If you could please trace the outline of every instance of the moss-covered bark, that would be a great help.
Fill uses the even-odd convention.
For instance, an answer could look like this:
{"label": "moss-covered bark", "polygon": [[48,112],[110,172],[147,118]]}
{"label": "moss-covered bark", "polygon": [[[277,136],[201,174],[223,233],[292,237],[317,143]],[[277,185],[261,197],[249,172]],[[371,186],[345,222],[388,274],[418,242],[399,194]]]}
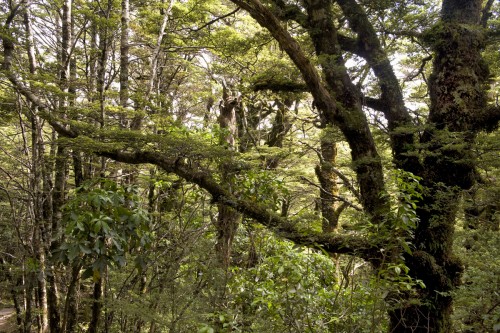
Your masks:
{"label": "moss-covered bark", "polygon": [[422,139],[424,152],[422,177],[427,190],[418,211],[420,221],[415,234],[414,245],[416,249],[412,256],[408,256],[407,262],[413,276],[424,281],[426,288],[418,291],[418,297],[391,312],[391,332],[452,332],[450,317],[452,310],[452,299],[450,293],[459,283],[463,268],[460,262],[452,253],[454,226],[458,209],[458,199],[464,189],[469,189],[476,181],[474,157],[471,152],[477,132],[486,128],[482,118],[487,111],[486,92],[488,70],[481,56],[484,40],[483,31],[480,26],[482,0],[448,0],[443,2],[440,22],[432,29],[428,37],[432,41],[435,55],[432,74],[429,86],[431,104],[427,127]]}

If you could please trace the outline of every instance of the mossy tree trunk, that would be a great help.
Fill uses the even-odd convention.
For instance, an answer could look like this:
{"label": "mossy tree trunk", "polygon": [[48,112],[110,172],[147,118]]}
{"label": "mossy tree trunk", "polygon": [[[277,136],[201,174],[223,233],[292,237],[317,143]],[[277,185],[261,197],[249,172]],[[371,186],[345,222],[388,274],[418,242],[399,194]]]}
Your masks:
{"label": "mossy tree trunk", "polygon": [[[376,268],[383,269],[384,250],[391,246],[397,250],[392,236],[398,229],[391,224],[391,208],[396,208],[388,198],[381,158],[364,111],[366,106],[383,113],[388,126],[394,166],[422,177],[425,191],[416,212],[420,220],[413,237],[405,239],[412,244],[413,252],[406,255],[405,261],[413,278],[421,279],[427,288],[415,288],[407,295],[401,290],[395,303],[389,302],[390,332],[451,332],[452,291],[458,285],[462,268],[452,252],[453,233],[460,195],[477,181],[473,146],[478,132],[492,129],[499,121],[499,108],[488,106],[485,93],[488,88],[488,69],[481,56],[485,40],[485,15],[481,0],[444,0],[440,19],[435,27],[428,30],[422,40],[432,43],[434,64],[429,86],[431,104],[425,131],[417,135],[412,117],[407,110],[397,77],[385,49],[363,4],[354,0],[304,0],[298,5],[291,1],[270,0],[263,3],[258,0],[231,0],[245,10],[261,25],[265,27],[298,69],[325,126],[335,126],[340,130],[351,150],[352,165],[359,187],[359,201],[372,225],[388,228],[388,237],[377,239],[310,231],[305,236],[292,221],[267,210],[265,206],[235,194],[230,158],[219,165],[217,178],[200,165],[189,162],[189,156],[171,156],[141,148],[124,150],[102,144],[96,150],[100,155],[131,164],[150,163],[200,186],[210,193],[219,210],[216,226],[218,234],[216,249],[220,266],[228,268],[231,256],[230,251],[240,212],[261,223],[279,235],[301,245],[320,247],[326,252],[356,255],[374,263]],[[104,127],[105,70],[110,46],[108,32],[104,26],[99,30],[96,26],[92,44],[100,43],[100,57],[90,59],[91,75],[89,86],[91,93],[96,89],[101,112],[100,125]],[[377,79],[379,98],[366,98],[352,80],[346,65],[345,52],[362,57]],[[3,37],[3,67],[6,76],[18,92],[32,104],[34,110],[48,108],[32,90],[26,88],[12,68],[15,39]],[[220,143],[230,149],[235,149],[236,125],[234,108],[238,100],[231,99],[225,87],[219,125],[224,131]],[[41,202],[33,202],[34,210],[44,213],[34,236],[38,251],[47,239],[46,222],[51,220],[52,210],[41,207]],[[33,170],[33,193],[50,200],[44,166],[34,163],[39,169]],[[97,332],[101,308],[103,281],[99,280],[94,285],[94,305],[89,332]],[[301,44],[286,28],[287,20],[294,20],[310,36],[310,45]],[[78,130],[72,130],[48,116],[48,121],[61,134],[73,139],[79,136]],[[335,155],[335,150],[325,144],[321,149],[326,163],[320,170],[326,172]],[[332,178],[319,172],[323,187],[332,187],[327,192],[334,191]],[[5,35],[10,38],[10,24],[16,12],[13,8],[4,26]],[[338,20],[341,15],[349,25],[339,30]],[[112,4],[108,0],[108,10],[99,14],[108,19]],[[33,129],[39,131],[38,118],[34,112]],[[46,302],[44,293],[38,295],[40,305]],[[45,252],[40,250],[39,258],[43,264]],[[33,147],[38,139],[42,136],[33,134]],[[349,35],[340,33],[350,28]],[[40,286],[40,291],[46,290],[46,286]]]}
{"label": "mossy tree trunk", "polygon": [[318,154],[321,162],[316,166],[315,170],[320,186],[319,194],[320,202],[320,208],[322,219],[322,230],[326,233],[335,231],[338,226],[341,213],[348,207],[348,203],[339,200],[339,187],[337,183],[338,177],[334,170],[336,166],[337,152],[337,144],[331,136],[331,133],[326,129],[320,139],[320,151]]}
{"label": "mossy tree trunk", "polygon": [[[487,86],[488,69],[481,57],[484,38],[481,22],[482,0],[447,0],[443,2],[440,22],[429,33],[434,43],[434,69],[429,84],[431,104],[427,128],[421,139],[421,146],[425,148],[425,154],[421,160],[417,156],[417,145],[415,133],[411,131],[412,119],[407,110],[395,72],[371,22],[363,7],[354,0],[336,0],[356,37],[352,38],[339,34],[335,26],[331,0],[308,0],[303,2],[305,11],[278,1],[273,2],[280,10],[268,9],[257,0],[232,1],[249,12],[255,20],[269,31],[301,72],[305,82],[325,123],[338,126],[350,147],[353,163],[360,189],[360,200],[366,212],[375,224],[388,219],[388,203],[383,195],[385,189],[381,165],[361,104],[365,102],[356,89],[346,70],[342,52],[346,51],[364,58],[377,78],[381,92],[380,98],[369,101],[369,106],[384,113],[387,122],[395,166],[421,176],[426,189],[424,197],[417,211],[420,222],[412,240],[415,251],[405,259],[412,276],[422,280],[428,287],[416,290],[416,299],[398,299],[397,306],[390,309],[391,332],[451,332],[450,316],[452,308],[450,292],[459,283],[462,267],[452,254],[453,228],[458,207],[457,198],[463,189],[469,189],[476,180],[473,157],[471,151],[477,132],[491,128],[498,120],[498,108],[487,108],[485,93]],[[302,25],[309,32],[321,69],[321,78],[317,73],[296,41],[278,23],[291,19]]]}
{"label": "mossy tree trunk", "polygon": [[[217,259],[222,268],[226,271],[229,267],[231,259],[231,250],[234,237],[238,227],[238,222],[241,217],[241,215],[231,208],[219,202],[218,207],[218,214],[216,224],[217,234],[216,249]],[[227,147],[227,149],[232,151],[236,149],[237,128],[236,115],[235,109],[238,103],[238,99],[230,95],[229,88],[223,83],[223,98],[220,105],[219,125],[222,131],[220,140],[221,144]],[[222,178],[224,182],[230,185],[233,181],[233,176],[227,166],[223,163],[221,167]]]}
{"label": "mossy tree trunk", "polygon": [[463,190],[470,189],[477,180],[472,146],[478,131],[487,129],[489,125],[484,121],[488,118],[485,89],[488,77],[488,69],[481,55],[484,44],[484,33],[480,26],[482,5],[482,0],[447,0],[443,2],[440,22],[431,32],[435,41],[434,48],[434,65],[429,87],[431,104],[427,127],[422,139],[425,150],[422,177],[427,190],[423,201],[418,210],[420,221],[415,234],[414,245],[416,249],[406,260],[413,276],[424,281],[426,288],[418,291],[418,302],[409,302],[403,307],[391,312],[391,332],[453,332],[450,317],[452,310],[452,299],[450,293],[459,283],[463,268],[459,260],[453,256],[452,249],[454,229],[459,199]]}

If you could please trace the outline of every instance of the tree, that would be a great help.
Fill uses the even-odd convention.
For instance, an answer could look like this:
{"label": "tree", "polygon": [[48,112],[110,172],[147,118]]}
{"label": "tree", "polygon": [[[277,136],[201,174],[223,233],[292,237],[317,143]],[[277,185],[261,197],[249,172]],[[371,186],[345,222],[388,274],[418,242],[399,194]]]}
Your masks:
{"label": "tree", "polygon": [[[323,135],[330,136],[328,128],[338,128],[350,148],[352,167],[359,189],[358,198],[364,212],[360,222],[365,232],[349,233],[333,232],[342,206],[333,208],[330,196],[336,192],[331,167],[335,157],[334,140],[323,138],[320,147],[322,160],[317,172],[320,185],[328,194],[320,197],[325,204],[322,217],[328,220],[323,231],[303,230],[303,224],[245,193],[244,182],[224,177],[225,170],[243,173],[249,168],[242,154],[221,147],[222,139],[213,147],[202,140],[203,134],[169,127],[161,134],[142,134],[147,130],[139,125],[131,132],[105,130],[106,121],[113,120],[106,107],[111,103],[105,92],[112,87],[114,64],[108,61],[112,50],[112,25],[97,24],[92,38],[99,37],[100,50],[97,69],[88,62],[96,79],[99,130],[72,121],[70,127],[59,106],[50,103],[44,94],[27,86],[27,75],[14,65],[15,47],[14,18],[23,4],[10,5],[3,32],[3,70],[13,89],[25,98],[57,132],[71,142],[72,149],[91,151],[102,157],[101,172],[107,158],[130,164],[153,164],[207,191],[219,208],[238,212],[273,230],[275,234],[298,244],[320,249],[331,254],[345,253],[359,257],[371,263],[378,275],[391,279],[400,275],[402,260],[414,282],[407,291],[403,287],[386,297],[391,332],[451,332],[452,291],[458,286],[463,268],[452,252],[454,224],[460,207],[458,198],[480,180],[473,148],[480,132],[495,131],[500,119],[500,109],[488,95],[492,78],[483,54],[485,47],[498,44],[495,21],[488,21],[497,10],[492,1],[468,0],[444,0],[438,17],[422,15],[418,3],[391,1],[376,4],[353,0],[306,0],[299,2],[279,0],[231,0],[233,4],[247,12],[288,56],[298,77],[283,81],[267,80],[265,89],[276,91],[307,91],[312,95],[320,126],[326,128]],[[432,56],[432,69],[428,68],[429,57],[425,56],[417,73],[426,79],[429,106],[422,127],[410,110],[390,57],[395,50],[401,54],[406,48],[397,44],[395,36],[412,39]],[[163,31],[165,24],[161,25],[152,59],[152,72],[146,92],[149,97],[155,84],[162,94],[198,55],[185,51],[183,59],[172,73],[156,73],[163,43],[167,43]],[[399,190],[394,201],[384,171],[382,145],[375,140],[366,109],[382,113],[393,159],[390,169],[395,169]],[[416,11],[433,25],[428,29],[417,26],[421,31],[389,31],[395,21],[410,17]],[[356,70],[350,69],[348,59],[362,59],[362,64],[374,75],[369,85],[363,87],[363,80],[353,80]],[[137,97],[138,105],[153,116],[156,111],[179,103],[178,95],[170,91],[170,103],[152,102],[147,105]],[[207,19],[208,5],[194,12],[187,1],[186,7],[162,9],[166,23],[170,10]],[[120,100],[114,103],[126,107],[126,90],[141,92],[140,85],[129,85],[124,76],[120,76]],[[101,19],[108,20],[113,3],[109,1],[102,8]],[[219,15],[207,25],[234,23],[223,21],[229,16]],[[221,131],[233,140],[238,136],[221,123]],[[122,72],[133,73],[132,63],[122,62]],[[74,95],[93,100],[92,93],[84,94],[83,89]],[[186,119],[185,109],[175,115],[180,122]],[[181,48],[186,46],[172,38],[168,42]],[[225,261],[228,266],[230,249],[224,249]],[[176,82],[178,87],[187,82],[180,76]],[[133,54],[122,48],[122,55]],[[387,23],[377,18],[388,16]],[[168,52],[162,54],[168,60]]]}
{"label": "tree", "polygon": [[[379,101],[388,125],[395,166],[422,177],[426,190],[424,197],[417,210],[419,221],[413,241],[414,250],[406,255],[406,261],[413,277],[424,280],[426,288],[417,291],[416,302],[409,300],[390,312],[392,332],[421,331],[450,332],[451,297],[447,294],[458,284],[462,269],[460,263],[452,254],[453,227],[458,206],[453,198],[472,186],[478,178],[470,151],[478,132],[491,129],[499,122],[500,112],[498,106],[488,105],[486,95],[489,77],[488,65],[484,61],[481,53],[485,45],[485,35],[480,22],[487,22],[491,4],[483,9],[481,1],[443,1],[440,21],[427,33],[434,55],[433,72],[429,80],[430,105],[428,121],[418,143],[412,130],[412,120],[405,106],[404,99],[393,69],[364,8],[358,2],[348,0],[336,1],[357,38],[341,36],[335,24],[331,1],[304,1],[301,7],[279,1],[271,2],[271,9],[258,1],[232,1],[247,11],[259,24],[268,29],[298,68],[320,111],[329,123],[339,127],[350,146],[361,193],[361,201],[373,224],[388,222],[389,202],[381,195],[385,192],[381,163],[363,111],[362,97],[347,73],[342,52],[342,44],[349,44],[344,49],[357,54],[365,59],[377,78],[381,94]],[[313,43],[322,72],[322,79],[295,39],[283,27],[279,21],[293,19],[306,30]],[[450,141],[459,137],[460,146],[450,146]],[[417,149],[421,149],[422,159],[417,158]]]}

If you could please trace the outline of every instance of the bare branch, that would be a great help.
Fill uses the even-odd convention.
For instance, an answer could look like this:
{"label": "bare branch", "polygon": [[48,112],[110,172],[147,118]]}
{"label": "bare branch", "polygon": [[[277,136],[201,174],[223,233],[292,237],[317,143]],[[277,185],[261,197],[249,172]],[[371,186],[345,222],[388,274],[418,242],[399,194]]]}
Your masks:
{"label": "bare branch", "polygon": [[493,7],[494,0],[488,0],[488,1],[482,11],[481,20],[480,19],[480,24],[483,28],[487,28],[488,21],[492,14],[491,11],[492,5]]}
{"label": "bare branch", "polygon": [[358,211],[362,211],[362,207],[359,206],[345,198],[340,196],[335,195],[325,190],[323,187],[316,183],[303,176],[300,179],[315,187],[317,187],[322,192],[332,197],[337,200],[341,201],[351,207]]}
{"label": "bare branch", "polygon": [[230,16],[236,13],[240,10],[240,8],[236,8],[236,9],[228,13],[221,16],[217,17],[210,21],[195,29],[190,29],[191,31],[196,32],[197,32],[205,28],[206,27],[211,25],[217,22],[218,21]]}
{"label": "bare branch", "polygon": [[430,55],[422,59],[422,62],[418,70],[414,73],[412,73],[406,77],[404,81],[411,81],[417,77],[418,75],[423,74],[423,72],[427,63],[431,60],[432,60],[432,55]]}

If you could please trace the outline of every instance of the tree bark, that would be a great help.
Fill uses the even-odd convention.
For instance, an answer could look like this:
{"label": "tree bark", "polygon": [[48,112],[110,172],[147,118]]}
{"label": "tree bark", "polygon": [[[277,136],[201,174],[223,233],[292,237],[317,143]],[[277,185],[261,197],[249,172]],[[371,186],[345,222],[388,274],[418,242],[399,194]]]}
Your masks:
{"label": "tree bark", "polygon": [[[217,232],[216,252],[218,257],[219,262],[225,271],[229,268],[231,259],[231,253],[232,243],[237,229],[240,216],[233,208],[229,207],[223,203],[218,203],[218,215],[216,224]],[[222,145],[227,146],[227,149],[232,150],[236,149],[237,126],[235,109],[239,101],[234,97],[230,95],[229,91],[224,82],[223,87],[223,98],[220,105],[220,109],[219,124],[222,131],[220,140]],[[224,182],[230,184],[234,182],[233,177],[230,173],[226,165],[222,164],[221,168],[222,178]]]}
{"label": "tree bark", "polygon": [[[336,143],[326,129],[326,131],[320,138],[320,164],[316,166],[315,170],[320,186],[319,196],[320,200],[320,208],[322,219],[322,228],[323,232],[327,233],[335,231],[338,226],[340,215],[344,209],[348,207],[347,202],[341,202],[338,200],[339,194],[339,188],[337,184],[338,176],[332,169],[336,167],[337,147]],[[330,137],[325,137],[326,134]]]}
{"label": "tree bark", "polygon": [[[290,108],[294,102],[289,98],[285,98],[283,101],[279,99],[274,100],[277,107],[276,113],[271,130],[265,143],[270,147],[277,147],[282,148],[284,139],[291,128],[290,112]],[[266,162],[266,169],[275,169],[278,167],[280,160],[280,156],[271,156]]]}
{"label": "tree bark", "polygon": [[102,304],[103,282],[103,278],[99,277],[94,283],[93,293],[92,297],[93,301],[91,311],[91,320],[88,328],[87,333],[97,333],[98,331],[101,314]]}
{"label": "tree bark", "polygon": [[350,146],[353,163],[360,189],[362,204],[375,223],[379,223],[383,221],[389,209],[388,201],[380,194],[385,193],[384,179],[381,162],[363,110],[358,91],[350,80],[348,75],[337,39],[337,33],[333,23],[331,0],[312,0],[305,3],[308,13],[308,19],[309,33],[315,47],[317,55],[324,59],[321,64],[326,83],[322,80],[320,75],[295,39],[285,30],[276,16],[271,13],[269,9],[257,0],[233,0],[231,1],[248,12],[259,24],[267,29],[287,54],[299,70],[314,99],[315,105],[328,123],[339,127]]}
{"label": "tree bark", "polygon": [[75,328],[77,323],[78,315],[78,306],[77,293],[79,286],[79,278],[81,266],[81,262],[78,261],[74,263],[73,262],[72,266],[70,278],[70,282],[67,289],[66,299],[65,304],[63,316],[62,331],[66,333],[71,333],[75,332]]}
{"label": "tree bark", "polygon": [[129,94],[129,31],[129,0],[121,0],[121,26],[120,49],[120,89],[119,102],[121,107],[127,108],[128,104]]}
{"label": "tree bark", "polygon": [[[484,33],[480,26],[482,0],[445,0],[442,5],[441,20],[432,32],[435,38],[433,73],[430,79],[429,89],[431,98],[431,104],[427,127],[421,142],[427,150],[424,156],[423,184],[427,187],[424,198],[417,211],[420,221],[416,230],[414,242],[416,249],[407,259],[411,275],[425,282],[426,288],[418,291],[418,302],[408,302],[390,313],[392,332],[452,332],[451,318],[452,308],[452,298],[450,294],[459,284],[463,267],[452,251],[454,229],[459,199],[463,190],[471,188],[476,181],[475,161],[471,153],[473,143],[478,131],[486,128],[481,116],[486,108],[486,90],[488,75],[488,69],[481,55],[484,39]],[[453,145],[449,143],[459,139],[462,145]]]}

